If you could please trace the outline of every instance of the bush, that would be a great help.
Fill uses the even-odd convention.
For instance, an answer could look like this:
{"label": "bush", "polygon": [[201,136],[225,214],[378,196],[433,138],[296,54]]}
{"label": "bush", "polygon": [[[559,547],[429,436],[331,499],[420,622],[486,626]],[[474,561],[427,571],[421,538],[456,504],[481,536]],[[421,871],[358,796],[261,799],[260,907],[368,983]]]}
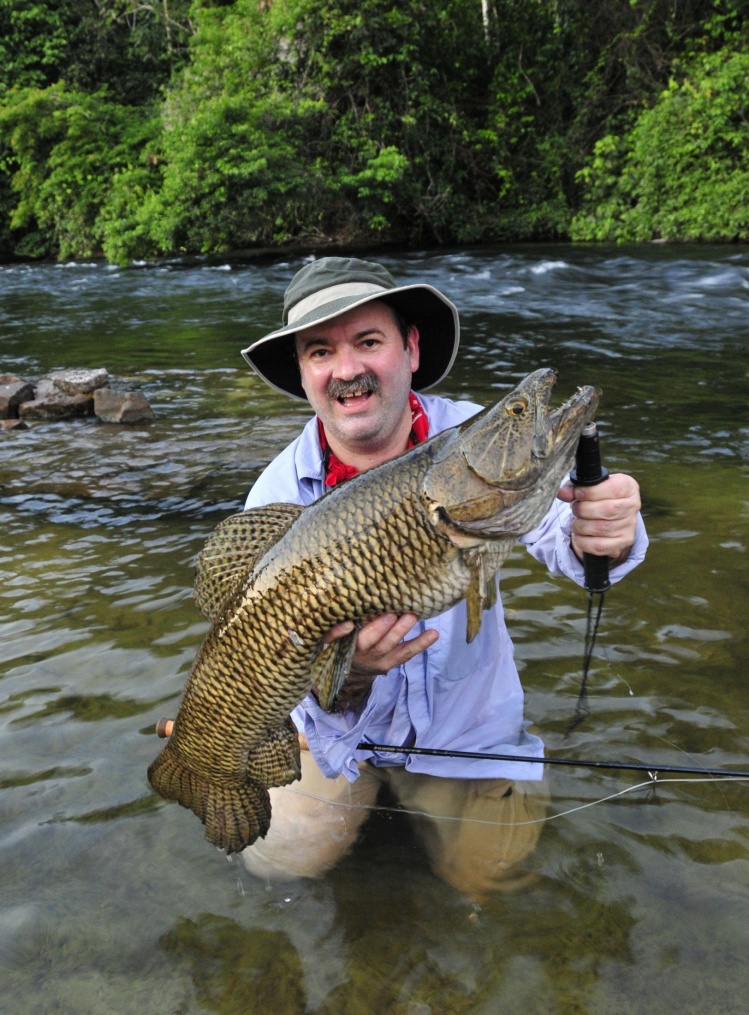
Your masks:
{"label": "bush", "polygon": [[11,153],[5,160],[6,171],[11,171],[11,188],[18,196],[10,220],[10,228],[20,234],[15,253],[24,256],[88,257],[101,252],[105,221],[101,211],[107,207],[114,175],[137,164],[144,146],[156,131],[157,121],[144,118],[144,111],[137,107],[126,107],[108,101],[106,90],[89,95],[68,91],[64,85],[58,84],[44,89],[29,88],[7,93],[4,106],[0,107],[0,139]]}
{"label": "bush", "polygon": [[592,159],[579,176],[586,188],[580,213],[574,218],[570,232],[575,240],[647,241],[655,239],[705,241],[749,240],[749,53],[725,49],[696,57],[669,84],[652,107],[642,110],[631,130],[622,136],[608,135],[596,144]]}

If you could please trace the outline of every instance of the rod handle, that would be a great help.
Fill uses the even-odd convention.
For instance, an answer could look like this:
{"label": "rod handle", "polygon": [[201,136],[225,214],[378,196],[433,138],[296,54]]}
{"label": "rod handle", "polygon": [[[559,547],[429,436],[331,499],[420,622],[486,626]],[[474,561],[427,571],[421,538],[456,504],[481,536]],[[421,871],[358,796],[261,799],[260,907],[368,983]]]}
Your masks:
{"label": "rod handle", "polygon": [[[585,486],[598,485],[608,477],[609,472],[601,463],[600,448],[596,423],[592,420],[584,428],[579,440],[576,455],[575,467],[570,474],[570,480],[574,485]],[[608,557],[583,553],[584,586],[587,591],[595,593],[604,593],[610,586]]]}

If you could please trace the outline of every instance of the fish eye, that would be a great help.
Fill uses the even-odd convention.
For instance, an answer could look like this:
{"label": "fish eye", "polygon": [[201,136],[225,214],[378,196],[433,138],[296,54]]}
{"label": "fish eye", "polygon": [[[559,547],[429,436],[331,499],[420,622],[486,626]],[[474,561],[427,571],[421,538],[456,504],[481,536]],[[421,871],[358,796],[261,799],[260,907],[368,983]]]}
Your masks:
{"label": "fish eye", "polygon": [[529,404],[523,399],[516,399],[508,405],[506,410],[510,415],[519,416],[525,412]]}

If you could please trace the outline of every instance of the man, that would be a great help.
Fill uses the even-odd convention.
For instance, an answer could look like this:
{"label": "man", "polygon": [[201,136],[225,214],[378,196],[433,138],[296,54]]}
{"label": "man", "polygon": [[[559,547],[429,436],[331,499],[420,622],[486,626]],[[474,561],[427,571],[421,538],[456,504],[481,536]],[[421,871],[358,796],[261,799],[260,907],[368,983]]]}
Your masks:
{"label": "man", "polygon": [[[389,754],[357,749],[360,742],[441,748],[446,750],[542,756],[542,741],[525,731],[523,696],[500,604],[485,613],[479,635],[467,645],[465,602],[429,621],[419,623],[413,615],[378,617],[360,630],[352,669],[334,713],[324,712],[312,693],[293,713],[302,749],[302,782],[271,791],[273,814],[269,835],[242,853],[247,869],[263,877],[319,876],[350,848],[381,787],[386,784],[413,817],[434,871],[473,899],[523,880],[520,862],[534,847],[541,826],[544,800],[538,784],[540,764]],[[429,284],[399,286],[383,266],[353,258],[328,257],[311,262],[296,274],[285,293],[283,326],[242,351],[247,361],[269,385],[295,398],[308,400],[316,414],[301,434],[261,475],[247,498],[247,508],[275,501],[309,504],[338,482],[395,457],[417,442],[471,417],[481,406],[420,394],[446,376],[458,350],[459,324],[456,307]],[[619,474],[592,488],[562,487],[558,502],[538,527],[522,539],[532,554],[553,572],[583,583],[582,555],[587,552],[610,557],[613,582],[643,559],[647,541],[639,514],[639,488],[633,478]],[[341,637],[354,629],[351,623],[338,625],[328,637]]]}

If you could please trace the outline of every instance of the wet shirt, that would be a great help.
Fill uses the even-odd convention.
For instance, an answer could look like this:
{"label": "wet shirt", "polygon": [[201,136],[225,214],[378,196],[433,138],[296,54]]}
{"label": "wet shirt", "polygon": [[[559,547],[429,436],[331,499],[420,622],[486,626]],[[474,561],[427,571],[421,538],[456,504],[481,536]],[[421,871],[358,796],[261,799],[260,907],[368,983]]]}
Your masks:
{"label": "wet shirt", "polygon": [[[367,701],[359,710],[332,714],[323,710],[311,694],[291,713],[296,726],[305,736],[316,762],[328,778],[343,774],[352,782],[359,776],[357,762],[368,760],[379,766],[400,765],[411,771],[447,777],[540,780],[543,766],[536,764],[375,752],[357,749],[360,743],[414,746],[456,751],[543,756],[543,742],[528,731],[523,712],[523,694],[499,596],[496,607],[484,611],[480,631],[472,643],[466,643],[467,617],[465,600],[434,618],[417,623],[409,636],[413,637],[430,627],[440,632],[437,642],[409,661],[374,679]],[[245,508],[283,501],[309,506],[325,492],[323,457],[316,418],[311,419],[302,432],[265,470],[250,491]],[[556,500],[540,524],[521,539],[531,554],[556,575],[565,575],[582,586],[584,570],[569,546],[572,517],[570,505]],[[429,437],[463,422],[482,408],[474,403],[421,394],[419,398],[429,419]],[[648,543],[643,524],[639,518],[635,543],[626,562],[610,571],[612,584],[642,561]]]}

